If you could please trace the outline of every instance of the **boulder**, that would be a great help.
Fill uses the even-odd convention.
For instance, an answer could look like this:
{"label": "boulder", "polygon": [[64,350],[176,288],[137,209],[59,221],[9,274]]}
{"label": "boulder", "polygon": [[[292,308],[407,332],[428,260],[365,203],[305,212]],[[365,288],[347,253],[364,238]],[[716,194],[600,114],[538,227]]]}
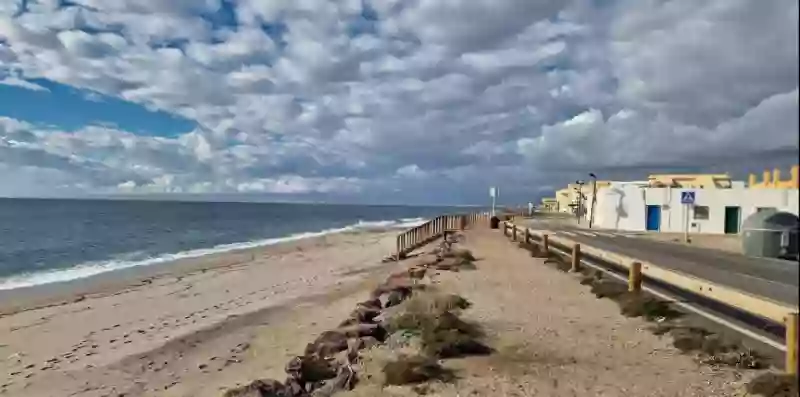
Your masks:
{"label": "boulder", "polygon": [[381,324],[363,323],[340,328],[337,331],[342,333],[345,337],[350,338],[372,337],[380,341],[385,339],[386,335],[386,331]]}
{"label": "boulder", "polygon": [[340,324],[340,328],[341,327],[362,323],[368,323],[372,322],[377,316],[381,314],[381,310],[369,307],[361,306],[357,306],[347,319]]}
{"label": "boulder", "polygon": [[303,386],[299,380],[290,377],[286,381],[284,387],[283,394],[277,397],[308,397],[308,394]]}
{"label": "boulder", "polygon": [[351,365],[344,365],[339,367],[336,377],[328,381],[321,387],[315,390],[311,395],[313,397],[332,397],[336,392],[351,390],[355,384],[356,378],[356,374]]}
{"label": "boulder", "polygon": [[330,359],[312,355],[298,356],[293,358],[286,364],[285,371],[288,375],[290,379],[294,379],[301,385],[308,383],[320,382],[332,378],[336,375],[336,366],[334,361]]}
{"label": "boulder", "polygon": [[285,391],[285,387],[281,382],[270,379],[263,379],[259,380],[256,380],[246,385],[232,389],[227,390],[223,395],[225,397],[286,397]]}
{"label": "boulder", "polygon": [[322,357],[328,357],[347,349],[347,336],[340,332],[334,331],[325,331],[312,343],[307,345],[305,352],[306,355],[316,355]]}
{"label": "boulder", "polygon": [[411,290],[399,289],[398,290],[394,290],[389,293],[386,299],[385,308],[393,307],[398,305],[411,295]]}

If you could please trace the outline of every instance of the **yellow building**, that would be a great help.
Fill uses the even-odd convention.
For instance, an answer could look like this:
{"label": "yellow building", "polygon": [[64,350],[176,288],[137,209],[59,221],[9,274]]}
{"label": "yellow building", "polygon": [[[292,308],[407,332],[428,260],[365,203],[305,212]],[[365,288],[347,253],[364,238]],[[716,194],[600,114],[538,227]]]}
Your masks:
{"label": "yellow building", "polygon": [[796,165],[790,169],[790,178],[782,181],[780,169],[774,169],[771,173],[768,169],[763,172],[763,180],[759,182],[757,174],[750,174],[749,176],[748,187],[753,188],[773,188],[796,189],[800,188],[800,166]]}
{"label": "yellow building", "polygon": [[542,208],[544,211],[553,212],[558,211],[558,202],[556,198],[554,197],[550,197],[548,198],[542,198],[541,200],[541,204]]}
{"label": "yellow building", "polygon": [[[591,181],[587,181],[584,185],[580,185],[574,183],[568,184],[566,188],[556,191],[557,211],[564,212],[572,212],[577,205],[578,201],[578,188],[581,186],[581,192],[585,198],[591,197],[593,190],[593,186]],[[595,182],[598,190],[608,187],[614,182],[611,181],[599,180]]]}
{"label": "yellow building", "polygon": [[648,176],[648,186],[653,187],[695,188],[699,189],[710,188],[730,188],[734,185],[731,177],[726,173],[724,174],[653,174]]}
{"label": "yellow building", "polygon": [[556,200],[557,204],[556,211],[562,212],[566,212],[570,209],[569,205],[572,201],[571,189],[566,188],[556,191]]}

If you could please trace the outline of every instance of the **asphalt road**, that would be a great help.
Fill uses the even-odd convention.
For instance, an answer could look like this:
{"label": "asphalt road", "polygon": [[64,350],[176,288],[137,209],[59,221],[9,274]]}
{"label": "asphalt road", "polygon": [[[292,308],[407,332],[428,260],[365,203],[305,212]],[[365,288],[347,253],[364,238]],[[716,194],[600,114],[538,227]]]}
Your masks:
{"label": "asphalt road", "polygon": [[658,266],[674,270],[787,304],[798,305],[798,293],[800,273],[797,262],[774,259],[748,257],[722,251],[680,245],[637,237],[643,233],[578,228],[559,222],[551,222],[545,219],[520,221],[521,226],[526,224],[533,230],[547,230],[555,237],[564,237],[586,245],[628,256],[652,263]]}

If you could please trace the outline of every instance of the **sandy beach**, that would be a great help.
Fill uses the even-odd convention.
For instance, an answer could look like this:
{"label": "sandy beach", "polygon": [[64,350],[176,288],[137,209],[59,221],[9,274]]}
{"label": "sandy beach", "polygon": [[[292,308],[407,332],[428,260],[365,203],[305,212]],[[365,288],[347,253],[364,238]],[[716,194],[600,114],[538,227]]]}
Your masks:
{"label": "sandy beach", "polygon": [[[382,259],[393,250],[396,234],[384,232],[358,232],[332,235],[273,246],[214,255],[135,270],[126,275],[109,275],[60,286],[22,291],[6,291],[0,297],[0,355],[3,359],[0,370],[0,393],[16,396],[220,395],[223,389],[257,378],[282,373],[284,361],[324,328],[334,326],[350,309],[372,277],[393,265],[382,264]],[[314,308],[318,318],[297,323],[285,319],[303,315],[303,309]],[[270,326],[269,337],[260,339],[258,328]],[[285,329],[281,338],[281,323],[292,324]],[[328,315],[319,315],[321,306]]]}

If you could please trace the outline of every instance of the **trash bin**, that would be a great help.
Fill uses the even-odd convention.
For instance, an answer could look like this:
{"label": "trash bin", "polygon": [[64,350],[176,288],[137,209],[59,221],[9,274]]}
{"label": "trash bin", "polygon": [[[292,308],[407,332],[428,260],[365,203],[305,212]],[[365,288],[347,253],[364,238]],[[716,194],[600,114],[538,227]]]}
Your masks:
{"label": "trash bin", "polygon": [[492,216],[490,219],[490,228],[493,229],[498,229],[500,220],[499,219],[497,216]]}

